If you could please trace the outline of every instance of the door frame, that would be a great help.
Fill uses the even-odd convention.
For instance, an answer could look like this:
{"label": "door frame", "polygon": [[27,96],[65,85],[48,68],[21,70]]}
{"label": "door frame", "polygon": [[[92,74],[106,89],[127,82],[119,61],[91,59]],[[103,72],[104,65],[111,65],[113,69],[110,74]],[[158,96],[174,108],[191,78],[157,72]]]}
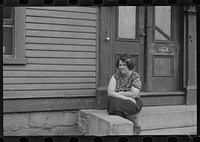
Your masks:
{"label": "door frame", "polygon": [[[155,34],[154,23],[153,19],[155,18],[154,11],[155,10],[152,6],[148,6],[146,11],[147,13],[145,17],[147,17],[146,20],[146,51],[147,49],[146,56],[147,58],[145,59],[147,62],[146,66],[148,70],[146,73],[147,73],[147,92],[151,91],[156,93],[158,92],[162,95],[163,90],[167,92],[174,92],[176,95],[179,91],[181,95],[184,92],[183,87],[183,83],[179,83],[184,81],[183,80],[182,76],[183,72],[183,55],[184,47],[183,49],[184,42],[182,42],[184,37],[182,33],[179,32],[183,32],[184,26],[182,25],[180,26],[175,23],[180,22],[184,20],[180,12],[184,8],[171,6],[172,10],[172,28],[174,28],[175,29],[170,29],[172,34],[171,37],[173,38],[170,40],[164,40],[162,41],[154,39]],[[165,68],[170,70],[170,73],[159,74],[154,74],[154,70],[156,70],[156,68],[154,68],[154,58],[159,58],[163,60],[164,58],[170,60],[171,63],[168,68]],[[162,80],[162,82],[168,81],[171,83],[164,83],[160,85],[158,81],[154,81],[157,80]],[[156,84],[157,82],[157,86],[161,85],[161,87],[157,87],[157,89],[152,89],[155,88],[152,84]],[[178,69],[182,71],[180,75],[178,73]],[[163,48],[168,50],[165,51],[159,50]],[[173,82],[177,82],[174,85]],[[159,89],[163,87],[165,89]],[[165,87],[167,85],[170,87]],[[153,91],[156,90],[158,91]]]}
{"label": "door frame", "polygon": [[[97,107],[98,109],[102,109],[107,107],[107,102],[109,97],[107,95],[107,86],[111,76],[112,70],[113,65],[111,59],[113,58],[110,56],[112,53],[112,42],[106,42],[105,39],[107,37],[111,37],[110,33],[107,33],[107,31],[112,30],[111,13],[112,8],[110,7],[100,7],[99,14],[99,19],[100,17],[99,24],[99,36],[100,40],[99,45],[99,74],[99,86],[97,86]],[[170,105],[181,105],[185,104],[186,100],[186,92],[180,92],[140,92],[142,99],[143,97],[144,106],[151,106]],[[147,67],[148,56],[147,52],[148,48],[147,42],[145,42],[144,46],[146,46],[145,49],[145,60],[144,58],[145,65],[144,65],[146,73],[145,72],[144,78],[145,82],[147,82],[146,77],[147,79],[147,71],[148,65]],[[148,21],[146,15],[145,17],[145,24],[149,24],[147,23]],[[147,5],[145,8],[145,14],[149,14],[147,12]],[[155,100],[160,100],[156,102],[155,101]],[[148,28],[147,25],[145,29]]]}

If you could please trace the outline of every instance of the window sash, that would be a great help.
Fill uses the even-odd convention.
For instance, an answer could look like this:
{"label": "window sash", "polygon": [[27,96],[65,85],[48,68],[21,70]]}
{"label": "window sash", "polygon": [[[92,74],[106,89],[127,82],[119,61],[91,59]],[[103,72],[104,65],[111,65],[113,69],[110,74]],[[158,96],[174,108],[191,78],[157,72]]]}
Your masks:
{"label": "window sash", "polygon": [[[8,55],[4,55],[3,58],[3,64],[26,64],[25,51],[25,9],[26,11],[25,7],[13,7],[14,12],[13,17],[13,28],[14,26],[13,35],[13,41],[14,39],[13,48],[13,54],[12,56]],[[11,25],[12,21],[11,19],[8,19],[4,20],[5,25],[6,23],[8,24],[3,26],[7,26]]]}

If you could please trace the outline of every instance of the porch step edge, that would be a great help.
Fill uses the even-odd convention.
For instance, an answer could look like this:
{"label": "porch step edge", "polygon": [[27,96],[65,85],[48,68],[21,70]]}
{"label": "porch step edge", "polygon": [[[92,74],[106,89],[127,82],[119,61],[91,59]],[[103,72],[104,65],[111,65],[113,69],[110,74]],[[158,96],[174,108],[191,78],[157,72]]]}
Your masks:
{"label": "porch step edge", "polygon": [[[181,105],[179,106],[169,106],[143,107],[142,111],[138,114],[138,122],[142,129],[142,131],[149,131],[161,129],[168,129],[179,128],[195,126],[197,125],[197,112],[196,105],[192,106]],[[105,110],[87,109],[89,110],[80,110],[78,113],[78,126],[80,131],[79,131],[81,135],[101,135],[99,136],[106,135],[121,135],[119,134],[129,135],[134,132],[133,131],[133,123],[130,121],[121,117],[113,115],[108,115],[107,111]]]}
{"label": "porch step edge", "polygon": [[173,128],[166,129],[162,129],[148,130],[145,131],[145,130],[141,132],[141,135],[196,135],[197,133],[197,126],[191,126],[187,127]]}
{"label": "porch step edge", "polygon": [[192,106],[181,105],[179,106],[168,106],[150,107],[144,107],[138,115],[138,121],[142,128],[142,130],[155,129],[163,128],[167,128],[184,127],[197,125],[197,112],[196,105]]}

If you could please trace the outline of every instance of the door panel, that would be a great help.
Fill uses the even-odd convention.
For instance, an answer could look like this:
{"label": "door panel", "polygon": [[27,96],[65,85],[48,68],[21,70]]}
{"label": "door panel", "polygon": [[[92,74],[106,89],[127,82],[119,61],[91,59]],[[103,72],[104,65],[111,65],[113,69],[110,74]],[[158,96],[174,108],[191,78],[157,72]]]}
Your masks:
{"label": "door panel", "polygon": [[183,47],[181,43],[182,43],[183,39],[181,38],[183,34],[183,30],[181,24],[181,7],[176,7],[176,8],[168,6],[163,7],[159,6],[154,7],[148,7],[147,32],[147,50],[148,55],[147,66],[148,66],[147,75],[148,86],[147,91],[154,92],[163,92],[178,91],[182,91],[182,64],[181,60],[182,56],[182,51],[181,53]]}
{"label": "door panel", "polygon": [[[141,35],[144,29],[144,16],[145,12],[144,11],[144,7],[128,6],[121,6],[119,7],[113,7],[112,12],[112,29],[111,33],[112,49],[112,66],[113,64],[112,70],[113,68],[112,72],[113,74],[116,70],[115,64],[118,57],[123,54],[127,53],[131,54],[132,57],[135,62],[135,71],[139,73],[141,77],[142,85],[144,82],[144,36]],[[143,84],[141,90],[143,90],[144,89]]]}

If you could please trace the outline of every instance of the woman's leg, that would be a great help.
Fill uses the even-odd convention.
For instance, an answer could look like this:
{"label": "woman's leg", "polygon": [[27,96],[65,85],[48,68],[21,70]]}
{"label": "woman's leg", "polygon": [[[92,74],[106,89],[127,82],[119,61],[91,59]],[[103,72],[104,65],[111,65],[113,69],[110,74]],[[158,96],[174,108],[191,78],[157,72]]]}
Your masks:
{"label": "woman's leg", "polygon": [[125,118],[125,116],[123,112],[118,111],[117,110],[114,114],[119,116]]}
{"label": "woman's leg", "polygon": [[134,123],[134,127],[139,127],[138,120],[137,121],[137,116],[132,114],[128,114],[130,115],[126,115],[126,118]]}
{"label": "woman's leg", "polygon": [[126,118],[134,123],[134,134],[138,135],[139,134],[141,133],[141,127],[139,126],[137,116],[132,114],[128,114],[130,115],[126,115]]}

